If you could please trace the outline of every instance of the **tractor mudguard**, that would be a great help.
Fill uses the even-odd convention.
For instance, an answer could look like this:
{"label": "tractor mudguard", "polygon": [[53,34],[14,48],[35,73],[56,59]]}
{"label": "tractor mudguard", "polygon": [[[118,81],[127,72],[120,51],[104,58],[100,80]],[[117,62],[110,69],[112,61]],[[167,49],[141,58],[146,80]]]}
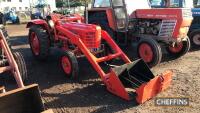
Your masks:
{"label": "tractor mudguard", "polygon": [[26,29],[27,28],[29,28],[33,25],[39,25],[43,27],[44,29],[48,30],[49,29],[48,25],[46,21],[41,19],[36,19],[34,20],[33,20],[27,23]]}
{"label": "tractor mudguard", "polygon": [[110,74],[106,80],[107,80],[107,89],[112,93],[126,100],[130,100],[135,98],[136,100],[139,104],[143,103],[148,100],[154,97],[159,93],[169,87],[170,83],[171,83],[172,73],[171,71],[167,71],[160,75],[155,77],[148,66],[147,65],[143,60],[136,60],[134,62],[120,66],[111,69],[111,70]]}

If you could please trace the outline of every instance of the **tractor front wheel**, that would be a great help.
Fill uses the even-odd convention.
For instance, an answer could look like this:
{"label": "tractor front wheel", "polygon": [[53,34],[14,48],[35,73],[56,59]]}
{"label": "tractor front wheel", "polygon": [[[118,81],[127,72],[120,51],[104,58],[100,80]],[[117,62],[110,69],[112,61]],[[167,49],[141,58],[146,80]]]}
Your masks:
{"label": "tractor front wheel", "polygon": [[200,47],[200,30],[198,30],[193,32],[192,32],[190,36],[190,41],[193,47]]}
{"label": "tractor front wheel", "polygon": [[166,49],[168,53],[169,53],[171,57],[175,58],[175,59],[180,57],[186,54],[190,49],[191,43],[190,45],[190,40],[187,36],[186,40],[185,40],[181,42],[176,43],[174,46],[168,46]]}
{"label": "tractor front wheel", "polygon": [[47,32],[39,26],[33,26],[30,28],[29,35],[29,43],[33,54],[36,59],[41,60],[45,60],[49,54],[50,44],[49,36]]}
{"label": "tractor front wheel", "polygon": [[14,51],[13,56],[18,66],[19,71],[22,79],[22,81],[26,81],[28,76],[27,75],[27,70],[25,61],[21,53],[17,52],[15,52]]}
{"label": "tractor front wheel", "polygon": [[65,51],[67,52],[64,52],[61,58],[60,62],[63,72],[68,76],[66,77],[74,79],[77,78],[79,70],[78,66],[78,62],[76,56],[74,55],[75,54],[69,51]]}
{"label": "tractor front wheel", "polygon": [[141,38],[138,45],[137,52],[139,57],[141,58],[151,67],[155,66],[161,62],[162,57],[162,53],[160,45],[153,39],[151,38]]}

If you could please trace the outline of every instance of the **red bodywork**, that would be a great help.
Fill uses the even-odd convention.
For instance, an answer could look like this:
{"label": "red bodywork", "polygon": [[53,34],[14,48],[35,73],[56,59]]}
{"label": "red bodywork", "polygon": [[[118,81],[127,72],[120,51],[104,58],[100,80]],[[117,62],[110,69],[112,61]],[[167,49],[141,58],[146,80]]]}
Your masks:
{"label": "red bodywork", "polygon": [[[185,9],[177,8],[171,8],[165,9],[159,8],[161,9],[138,9],[134,11],[131,15],[128,15],[130,20],[131,19],[135,18],[138,19],[153,19],[170,20],[176,20],[176,22],[177,22],[173,32],[172,38],[176,40],[178,39],[176,38],[183,38],[187,37],[187,30],[186,33],[180,33],[179,29],[180,30],[182,28],[187,27],[189,28],[193,19],[191,15],[187,15],[187,11],[185,14],[183,11]],[[87,11],[90,13],[94,13],[103,12],[101,11],[106,12],[107,19],[110,27],[111,28],[115,31],[117,31],[116,21],[114,15],[115,15],[113,9],[111,8],[93,8]],[[184,14],[186,15],[183,15]]]}
{"label": "red bodywork", "polygon": [[[53,20],[55,24],[54,31],[54,40],[58,40],[62,41],[65,45],[62,49],[65,51],[72,51],[68,47],[67,42],[68,42],[76,46],[77,47],[73,51],[76,54],[81,54],[85,56],[89,61],[95,70],[97,71],[101,78],[103,82],[106,86],[108,90],[109,91],[114,94],[126,100],[130,100],[132,99],[131,95],[128,94],[131,93],[127,90],[125,85],[124,85],[119,77],[124,72],[125,72],[133,67],[138,67],[135,65],[141,65],[141,69],[142,68],[148,67],[147,71],[152,75],[149,79],[149,80],[143,83],[137,88],[135,88],[135,91],[130,91],[137,94],[136,99],[138,103],[143,103],[151,98],[152,98],[160,92],[167,88],[171,82],[172,72],[168,71],[160,75],[161,76],[154,77],[147,65],[141,60],[139,60],[133,63],[130,60],[123,52],[114,41],[108,34],[107,32],[102,30],[99,26],[89,24],[79,23],[75,23],[70,21],[66,22],[67,18],[63,18],[57,17],[54,15],[52,15],[52,20]],[[94,52],[90,50],[93,48],[95,49],[100,47],[102,41],[100,40],[105,40],[112,49],[114,53],[101,57],[96,57]],[[101,68],[99,64],[103,62],[111,60],[116,58],[121,58],[125,63],[125,64],[121,66],[117,66],[116,68],[110,68],[110,72],[106,72]],[[32,21],[27,25],[30,25],[30,23],[35,24],[33,23],[37,21]],[[120,69],[121,73],[118,72]],[[144,75],[147,76],[151,76],[149,75]],[[50,29],[49,27],[47,30]]]}
{"label": "red bodywork", "polygon": [[104,11],[106,12],[107,19],[110,27],[114,30],[116,30],[116,26],[117,27],[115,23],[116,23],[115,17],[114,19],[113,16],[114,13],[112,8],[103,8],[103,11],[102,8],[94,8],[96,9],[88,10],[90,13],[94,12],[98,12],[96,13]]}
{"label": "red bodywork", "polygon": [[[188,27],[190,26],[192,22],[192,18],[185,18],[182,12],[182,9],[178,8],[180,9],[172,8],[166,9],[162,8],[164,9],[139,9],[135,11],[135,12],[130,15],[130,18],[137,18],[146,19],[144,18],[149,19],[154,19],[171,20],[176,20],[177,22],[175,27],[174,30],[172,37],[174,38],[178,38],[179,34],[179,32],[180,28],[184,27]],[[187,36],[187,33],[184,35]]]}

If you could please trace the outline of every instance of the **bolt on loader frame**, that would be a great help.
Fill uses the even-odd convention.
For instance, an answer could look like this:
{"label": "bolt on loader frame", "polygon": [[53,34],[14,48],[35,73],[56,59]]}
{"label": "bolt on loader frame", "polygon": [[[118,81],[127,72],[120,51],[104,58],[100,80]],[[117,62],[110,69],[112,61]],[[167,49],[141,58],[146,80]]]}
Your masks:
{"label": "bolt on loader frame", "polygon": [[169,54],[169,56],[172,56],[173,58],[177,58],[187,53],[190,47],[190,41],[187,36],[187,33],[192,20],[191,11],[187,9],[183,9],[179,8],[175,9],[151,9],[150,5],[148,0],[93,0],[92,8],[87,11],[88,17],[88,23],[93,24],[99,25],[110,34],[112,38],[120,44],[128,44],[132,45],[132,42],[137,42],[137,50],[138,56],[144,60],[151,67],[156,65],[160,63],[162,58],[162,54],[161,45],[165,47]]}
{"label": "bolt on loader frame", "polygon": [[27,73],[26,64],[24,60],[22,55],[18,52],[13,52],[13,51],[10,44],[10,40],[6,30],[4,26],[0,25],[0,74],[4,73],[5,72],[11,72],[14,76],[15,79],[17,83],[18,88],[10,91],[6,91],[5,87],[1,86],[2,84],[0,86],[0,112],[3,113],[39,113],[44,111],[44,106],[41,97],[39,88],[37,84],[27,85],[29,86],[24,86],[24,85],[23,81],[27,80]]}
{"label": "bolt on loader frame", "polygon": [[9,71],[13,74],[19,88],[20,87],[24,87],[23,81],[27,79],[27,74],[26,65],[24,61],[23,56],[18,52],[12,52],[11,47],[9,41],[9,37],[6,30],[5,30],[4,26],[0,25],[0,73],[3,73]]}
{"label": "bolt on loader frame", "polygon": [[[32,52],[35,58],[39,60],[43,60],[47,58],[50,47],[55,47],[59,48],[63,51],[63,55],[60,60],[61,64],[61,67],[66,75],[71,78],[77,77],[78,73],[78,63],[77,58],[86,57],[89,61],[93,67],[98,73],[101,79],[105,85],[108,91],[126,100],[130,100],[135,97],[138,103],[143,103],[156,95],[160,92],[166,89],[171,84],[172,71],[167,71],[162,74],[155,77],[147,65],[143,60],[138,60],[131,62],[127,56],[123,52],[109,35],[106,31],[102,30],[101,27],[95,25],[82,23],[78,23],[79,19],[75,17],[55,14],[51,14],[46,20],[42,20],[38,19],[32,21],[27,24],[27,27],[30,28],[29,36],[29,40]],[[103,69],[101,63],[106,62],[113,60],[114,59],[121,59],[123,62],[123,64],[107,65],[109,69],[107,71]],[[105,54],[105,50],[109,50],[107,49],[112,50]]]}

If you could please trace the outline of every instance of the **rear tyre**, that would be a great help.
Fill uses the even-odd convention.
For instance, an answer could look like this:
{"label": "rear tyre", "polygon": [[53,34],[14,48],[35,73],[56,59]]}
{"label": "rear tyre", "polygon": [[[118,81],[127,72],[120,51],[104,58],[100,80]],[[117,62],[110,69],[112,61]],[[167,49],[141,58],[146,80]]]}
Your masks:
{"label": "rear tyre", "polygon": [[22,79],[22,81],[26,81],[28,77],[27,74],[27,70],[25,61],[21,53],[17,52],[15,52],[14,51],[13,56],[18,66],[19,71]]}
{"label": "rear tyre", "polygon": [[169,45],[166,49],[168,53],[169,53],[172,58],[176,59],[184,55],[189,51],[191,46],[190,41],[190,40],[187,36],[186,40],[182,41],[183,42],[176,43],[174,47],[170,46]]}
{"label": "rear tyre", "polygon": [[195,47],[200,47],[200,30],[199,30],[192,32],[190,36],[190,41],[192,46]]}
{"label": "rear tyre", "polygon": [[50,48],[50,42],[48,32],[47,34],[46,30],[43,29],[39,26],[32,26],[29,31],[29,43],[34,57],[38,60],[44,60],[48,57]]}
{"label": "rear tyre", "polygon": [[155,66],[161,62],[162,57],[162,53],[160,45],[153,39],[149,37],[150,38],[141,38],[138,45],[137,50],[138,57],[142,58],[147,64],[151,67]]}
{"label": "rear tyre", "polygon": [[60,62],[63,72],[68,76],[66,77],[74,79],[77,78],[79,71],[78,62],[76,56],[74,55],[75,54],[69,51],[65,51],[62,56],[60,60]]}
{"label": "rear tyre", "polygon": [[[10,49],[12,51],[11,41],[9,36],[5,28],[6,27],[1,27],[0,29],[1,29],[5,38]],[[2,53],[2,48],[0,48],[0,55],[3,55],[5,53]],[[0,46],[1,46],[1,45],[0,44]]]}

